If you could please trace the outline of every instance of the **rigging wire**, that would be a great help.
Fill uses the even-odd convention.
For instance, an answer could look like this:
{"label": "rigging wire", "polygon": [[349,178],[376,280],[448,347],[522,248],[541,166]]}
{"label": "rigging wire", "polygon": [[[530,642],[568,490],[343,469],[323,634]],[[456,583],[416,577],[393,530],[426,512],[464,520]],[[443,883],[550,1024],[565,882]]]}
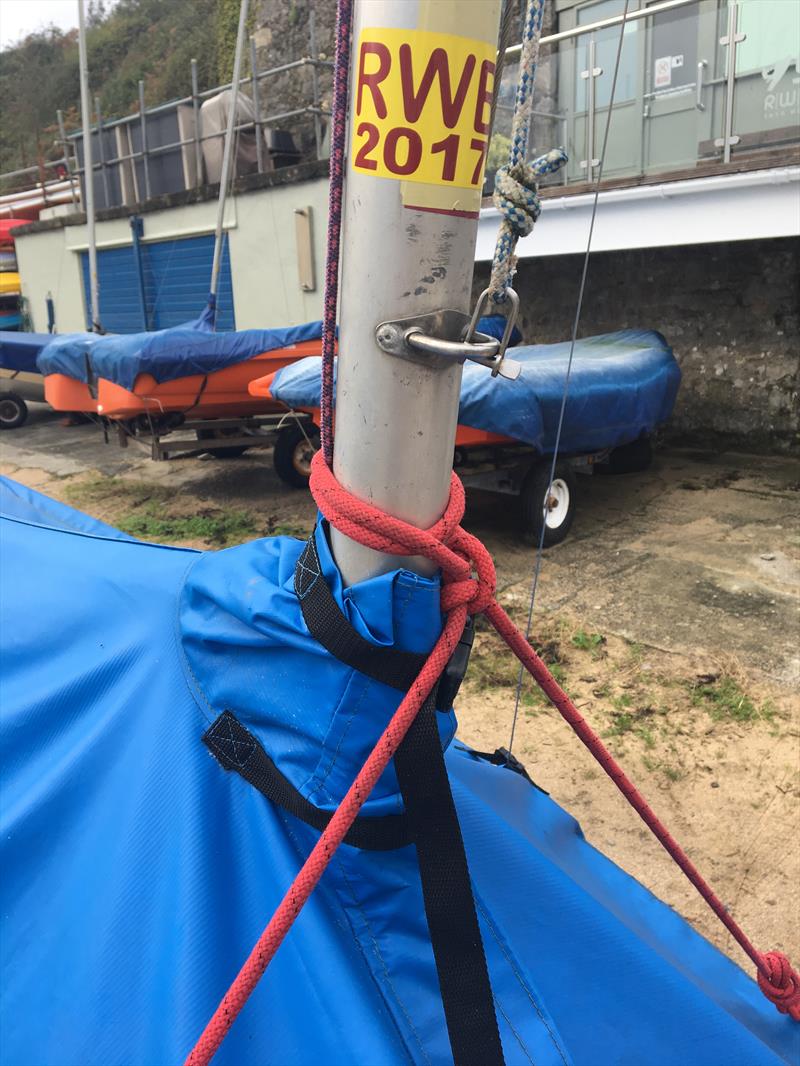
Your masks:
{"label": "rigging wire", "polygon": [[[546,525],[547,504],[557,465],[576,341],[581,317],[601,184],[606,157],[610,129],[630,0],[625,0],[616,55],[599,166],[595,185],[591,216],[571,337],[570,347],[547,491],[543,507],[542,525],[537,548],[525,633],[526,640],[530,637],[543,556]],[[520,664],[516,688],[514,709],[507,751],[512,752],[519,710],[525,668]]]}
{"label": "rigging wire", "polygon": [[510,45],[515,23],[515,7],[514,0],[505,0],[502,14],[494,78],[494,84],[491,105],[489,126],[490,130],[490,141],[495,132],[495,121],[505,64],[506,52]]}

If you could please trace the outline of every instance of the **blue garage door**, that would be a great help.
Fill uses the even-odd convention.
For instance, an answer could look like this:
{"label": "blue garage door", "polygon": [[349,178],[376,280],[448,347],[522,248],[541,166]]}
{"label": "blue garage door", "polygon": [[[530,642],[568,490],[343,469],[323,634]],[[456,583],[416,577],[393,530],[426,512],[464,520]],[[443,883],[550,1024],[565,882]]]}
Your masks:
{"label": "blue garage door", "polygon": [[[101,324],[107,332],[130,333],[179,325],[197,317],[206,305],[213,255],[214,237],[210,235],[168,241],[141,243],[143,286],[140,278],[133,246],[100,250],[98,254],[99,299]],[[235,322],[227,234],[224,238],[218,290],[217,330],[234,330]],[[87,329],[90,325],[88,301],[89,285],[88,253],[84,252],[82,257]]]}

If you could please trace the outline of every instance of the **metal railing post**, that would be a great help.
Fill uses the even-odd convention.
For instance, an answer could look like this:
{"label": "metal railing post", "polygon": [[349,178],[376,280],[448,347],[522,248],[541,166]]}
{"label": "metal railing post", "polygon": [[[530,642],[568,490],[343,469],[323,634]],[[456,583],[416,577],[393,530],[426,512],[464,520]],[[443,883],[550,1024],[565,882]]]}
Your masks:
{"label": "metal railing post", "polygon": [[318,57],[315,27],[315,16],[313,8],[309,14],[309,40],[311,57],[312,85],[312,104],[314,108],[314,116],[313,114],[316,158],[320,160],[322,138],[319,108],[320,104],[319,95],[319,80],[317,62]]}
{"label": "metal railing post", "polygon": [[746,39],[746,34],[737,32],[738,28],[738,4],[729,0],[727,33],[719,39],[720,45],[729,49],[727,56],[728,66],[726,81],[724,112],[723,137],[715,139],[714,143],[715,147],[723,149],[723,162],[728,164],[731,160],[731,147],[737,145],[740,140],[739,136],[733,134],[733,117],[737,45]]}
{"label": "metal railing post", "polygon": [[199,100],[198,64],[196,58],[191,58],[191,76],[192,94],[191,98],[194,118],[194,141],[196,172],[196,184],[200,187],[203,183],[203,165],[200,126],[201,122]]}
{"label": "metal railing post", "polygon": [[257,169],[259,174],[264,173],[264,160],[263,149],[264,145],[263,130],[260,115],[260,103],[258,81],[257,49],[254,36],[250,36],[250,52],[252,83],[252,90],[256,139]]}
{"label": "metal railing post", "polygon": [[[567,149],[569,133],[569,124],[567,114],[559,115],[559,121],[562,128],[562,133],[561,144]],[[568,184],[569,178],[568,172],[570,167],[564,165],[561,169],[561,183],[565,186]]]}
{"label": "metal railing post", "polygon": [[63,115],[62,109],[57,109],[57,120],[59,131],[59,136],[68,177],[70,182],[71,193],[73,205],[77,204],[77,199],[73,174],[72,165],[69,154]]}
{"label": "metal railing post", "polygon": [[142,315],[144,331],[149,331],[151,327],[149,310],[147,304],[143,258],[141,246],[141,239],[143,235],[143,218],[135,215],[130,218],[130,223],[132,238],[132,248],[137,277],[140,307]]}
{"label": "metal railing post", "polygon": [[138,84],[139,104],[141,136],[142,145],[141,150],[143,163],[145,194],[145,199],[150,199],[151,195],[147,138],[146,119],[146,114],[144,100],[144,81],[140,80]]}
{"label": "metal railing post", "polygon": [[580,162],[580,167],[587,171],[587,179],[590,183],[594,177],[594,168],[600,165],[600,160],[595,157],[595,124],[596,102],[596,78],[602,74],[602,68],[596,65],[596,43],[593,33],[588,42],[588,62],[587,69],[581,71],[581,78],[586,82],[587,92],[586,125],[586,158]]}
{"label": "metal railing post", "polygon": [[104,192],[105,208],[112,207],[105,154],[105,148],[103,140],[103,127],[99,96],[95,96],[94,100],[98,137],[98,144],[99,162]]}

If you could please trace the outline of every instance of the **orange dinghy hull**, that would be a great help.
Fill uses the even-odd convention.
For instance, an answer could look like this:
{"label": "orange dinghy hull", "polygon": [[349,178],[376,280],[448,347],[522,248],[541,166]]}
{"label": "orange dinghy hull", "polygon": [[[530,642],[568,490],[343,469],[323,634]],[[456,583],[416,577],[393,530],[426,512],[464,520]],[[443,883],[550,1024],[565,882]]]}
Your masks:
{"label": "orange dinghy hull", "polygon": [[[458,424],[455,445],[463,447],[473,445],[483,445],[505,443],[514,443],[512,439],[508,437]],[[272,396],[271,386],[280,367],[275,367],[269,374],[251,381],[249,387],[250,394],[255,397],[259,397],[266,401],[277,403]],[[320,413],[318,408],[297,407],[296,410],[310,415],[316,425],[320,425]]]}
{"label": "orange dinghy hull", "polygon": [[298,359],[321,353],[320,340],[300,342],[290,347],[271,350],[205,375],[197,374],[158,383],[150,373],[138,374],[132,391],[100,377],[92,387],[62,374],[45,375],[45,398],[55,410],[89,412],[117,421],[131,419],[143,414],[183,413],[198,418],[233,417],[283,411],[285,406],[270,398],[253,395],[247,390],[254,380],[274,373]]}

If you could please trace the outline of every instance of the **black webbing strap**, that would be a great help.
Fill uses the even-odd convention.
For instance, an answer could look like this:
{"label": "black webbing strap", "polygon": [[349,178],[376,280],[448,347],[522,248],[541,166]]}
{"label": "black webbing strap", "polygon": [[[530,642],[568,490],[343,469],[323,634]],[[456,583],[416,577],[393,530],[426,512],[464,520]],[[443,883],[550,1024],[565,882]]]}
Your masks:
{"label": "black webbing strap", "polygon": [[[202,737],[203,741],[225,770],[235,771],[269,800],[320,832],[326,827],[332,816],[331,812],[321,810],[304,797],[281,773],[267,754],[256,737],[243,726],[230,711],[224,711]],[[392,850],[412,844],[410,821],[405,813],[378,817],[357,817],[345,838],[345,843],[364,850]]]}
{"label": "black webbing strap", "polygon": [[340,609],[322,573],[313,533],[296,565],[294,583],[303,616],[310,633],[333,657],[372,678],[404,692],[408,690],[425,663],[427,656],[373,644],[360,635],[347,621]]}
{"label": "black webbing strap", "polygon": [[200,385],[194,401],[190,407],[184,412],[184,416],[197,407],[208,384],[208,375],[205,375]]}
{"label": "black webbing strap", "polygon": [[432,695],[424,704],[395,756],[395,766],[417,852],[423,897],[453,1057],[456,1066],[493,1066],[504,1061],[488,972],[471,885],[467,861],[456,810],[449,783],[436,719],[435,700]]}
{"label": "black webbing strap", "polygon": [[[504,1062],[486,961],[471,886],[466,856],[437,726],[435,691],[427,700],[394,757],[395,766],[418,859],[424,904],[455,1066],[495,1066]],[[355,632],[337,604],[321,571],[313,533],[295,571],[295,586],[309,631],[332,655],[370,677],[406,691],[416,677],[425,657],[371,644]]]}

